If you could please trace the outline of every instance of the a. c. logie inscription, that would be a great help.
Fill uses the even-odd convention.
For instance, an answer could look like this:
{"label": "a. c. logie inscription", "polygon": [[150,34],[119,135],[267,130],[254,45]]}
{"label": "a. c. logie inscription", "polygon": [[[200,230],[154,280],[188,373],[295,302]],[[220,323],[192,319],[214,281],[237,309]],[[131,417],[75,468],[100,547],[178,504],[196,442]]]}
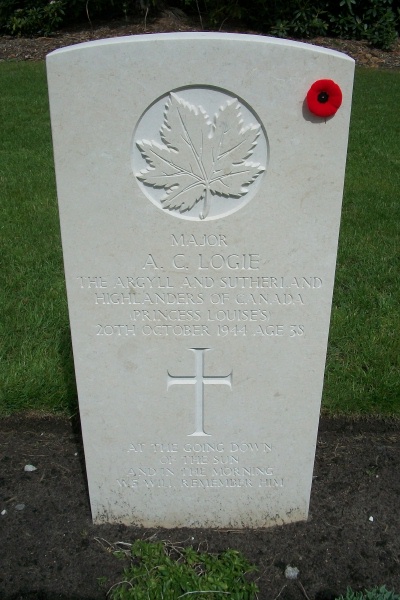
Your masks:
{"label": "a. c. logie inscription", "polygon": [[[138,336],[151,337],[190,337],[207,339],[212,337],[229,338],[251,336],[265,339],[280,338],[298,339],[307,335],[307,327],[302,318],[303,308],[319,300],[319,295],[323,285],[323,278],[315,274],[284,273],[271,275],[268,271],[268,258],[256,252],[243,253],[232,248],[226,235],[220,234],[170,234],[167,244],[171,250],[167,260],[164,255],[143,253],[137,260],[136,272],[129,274],[83,274],[76,277],[76,285],[95,307],[92,327],[93,335],[101,338]],[[116,318],[110,321],[110,311],[105,319],[102,309],[115,309]]]}

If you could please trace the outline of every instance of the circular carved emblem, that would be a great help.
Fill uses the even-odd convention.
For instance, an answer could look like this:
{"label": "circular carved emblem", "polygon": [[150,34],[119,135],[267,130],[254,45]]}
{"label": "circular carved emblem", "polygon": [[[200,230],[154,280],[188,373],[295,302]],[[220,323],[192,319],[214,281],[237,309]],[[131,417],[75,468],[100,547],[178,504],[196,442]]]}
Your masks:
{"label": "circular carved emblem", "polygon": [[151,202],[165,212],[179,218],[191,220],[217,219],[232,214],[248,203],[258,190],[268,161],[268,148],[267,137],[257,116],[243,101],[223,90],[200,86],[175,90],[160,98],[145,111],[138,123],[134,135],[132,151],[132,170],[141,189]]}

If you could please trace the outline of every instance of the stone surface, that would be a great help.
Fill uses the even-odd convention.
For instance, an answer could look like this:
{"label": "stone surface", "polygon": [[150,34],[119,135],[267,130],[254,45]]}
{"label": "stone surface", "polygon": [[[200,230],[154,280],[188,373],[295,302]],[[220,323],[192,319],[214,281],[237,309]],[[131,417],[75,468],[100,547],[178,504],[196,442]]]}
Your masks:
{"label": "stone surface", "polygon": [[[341,54],[307,45],[261,37],[224,34],[172,34],[115,39],[79,45],[51,53],[47,60],[53,138],[70,318],[93,520],[166,527],[261,527],[307,519],[332,295],[352,89],[353,61]],[[343,89],[343,104],[334,117],[323,119],[311,115],[304,102],[308,89],[318,79],[332,79]]]}

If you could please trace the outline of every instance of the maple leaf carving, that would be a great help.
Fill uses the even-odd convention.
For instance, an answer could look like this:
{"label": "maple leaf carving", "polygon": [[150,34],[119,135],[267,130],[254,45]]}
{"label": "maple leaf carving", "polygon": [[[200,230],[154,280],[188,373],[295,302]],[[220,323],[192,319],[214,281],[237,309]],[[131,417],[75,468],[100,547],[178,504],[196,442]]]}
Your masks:
{"label": "maple leaf carving", "polygon": [[237,99],[231,99],[221,106],[212,121],[201,106],[192,105],[175,93],[171,93],[165,107],[164,120],[160,130],[161,143],[144,139],[136,142],[142,156],[148,164],[148,168],[142,170],[135,176],[146,185],[165,189],[165,195],[160,199],[164,208],[181,212],[190,211],[198,202],[203,201],[203,207],[199,217],[204,220],[209,214],[211,195],[238,198],[246,194],[249,186],[265,169],[258,163],[254,163],[247,160],[254,152],[260,132],[260,126],[252,124],[244,126],[241,114],[241,107]]}

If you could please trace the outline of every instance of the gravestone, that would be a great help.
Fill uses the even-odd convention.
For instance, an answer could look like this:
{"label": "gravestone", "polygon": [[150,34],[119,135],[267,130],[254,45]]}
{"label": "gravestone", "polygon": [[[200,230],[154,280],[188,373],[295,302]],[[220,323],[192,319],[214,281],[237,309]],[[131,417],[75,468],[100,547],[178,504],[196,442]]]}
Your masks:
{"label": "gravestone", "polygon": [[69,311],[93,522],[117,522],[154,527],[264,527],[307,519],[327,343],[345,167],[354,63],[346,55],[310,45],[255,36],[211,33],[189,33],[126,37],[81,44],[52,52],[47,58],[51,116]]}

